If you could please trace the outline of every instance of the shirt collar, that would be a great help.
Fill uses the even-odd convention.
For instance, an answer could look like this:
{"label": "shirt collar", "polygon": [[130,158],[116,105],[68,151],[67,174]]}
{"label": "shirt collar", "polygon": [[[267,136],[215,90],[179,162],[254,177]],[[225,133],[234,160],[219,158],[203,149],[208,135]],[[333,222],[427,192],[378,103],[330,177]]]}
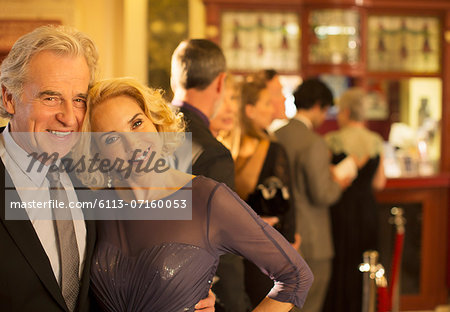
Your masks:
{"label": "shirt collar", "polygon": [[[10,155],[11,158],[25,175],[29,177],[32,182],[39,188],[43,183],[49,168],[48,165],[39,166],[42,164],[38,161],[36,161],[31,168],[29,168],[32,161],[32,157],[15,142],[11,135],[8,124],[5,128],[2,134],[3,134],[6,152]],[[57,164],[61,161],[58,158]]]}
{"label": "shirt collar", "polygon": [[180,100],[173,100],[172,103],[172,105],[178,107],[182,107],[194,113],[199,117],[201,118],[208,128],[209,128],[210,122],[209,118],[201,111],[199,109],[188,103]]}
{"label": "shirt collar", "polygon": [[313,129],[313,126],[311,120],[305,116],[298,114],[296,114],[294,118],[305,124],[306,127],[311,130]]}

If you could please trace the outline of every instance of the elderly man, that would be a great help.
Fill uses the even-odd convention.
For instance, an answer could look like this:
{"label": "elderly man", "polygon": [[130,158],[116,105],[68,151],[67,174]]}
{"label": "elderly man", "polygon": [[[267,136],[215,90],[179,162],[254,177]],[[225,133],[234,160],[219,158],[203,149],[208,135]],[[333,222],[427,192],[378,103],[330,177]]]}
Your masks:
{"label": "elderly man", "polygon": [[[84,34],[64,28],[42,27],[20,38],[15,44],[1,67],[2,105],[0,109],[2,116],[10,118],[8,126],[2,130],[0,146],[2,183],[12,181],[13,185],[21,185],[19,189],[8,196],[11,201],[28,202],[34,200],[47,201],[52,199],[50,192],[41,192],[42,198],[33,198],[35,194],[26,190],[30,188],[49,187],[51,182],[47,176],[48,164],[41,170],[36,166],[30,171],[26,170],[30,161],[29,154],[38,151],[48,151],[52,142],[60,141],[62,148],[57,151],[61,157],[67,154],[72,146],[68,143],[81,126],[85,114],[87,93],[89,85],[94,79],[98,56],[93,42]],[[95,240],[95,231],[92,223],[76,220],[60,224],[51,220],[7,220],[3,211],[0,221],[0,249],[2,253],[0,260],[0,310],[9,311],[88,311],[89,307],[88,297],[90,262]],[[59,181],[66,190],[66,194],[69,199],[77,199],[70,178],[65,174],[61,174]],[[49,141],[45,139],[41,132],[47,132]],[[60,227],[67,229],[63,235]],[[59,261],[71,257],[70,261]]]}
{"label": "elderly man", "polygon": [[[76,142],[76,133],[80,130],[86,110],[86,100],[89,87],[94,81],[98,56],[94,43],[84,34],[72,29],[61,27],[43,26],[25,35],[16,42],[1,66],[0,82],[2,90],[1,97],[0,116],[10,118],[9,125],[1,130],[0,141],[0,177],[3,189],[2,209],[0,219],[0,311],[89,311],[89,280],[90,264],[95,242],[95,228],[92,222],[84,221],[81,211],[69,209],[60,209],[70,214],[60,219],[54,209],[54,220],[30,216],[30,210],[21,209],[18,220],[7,219],[7,202],[49,202],[60,199],[73,202],[79,200],[68,175],[64,172],[58,174],[49,168],[61,162],[52,158],[40,159],[44,166],[28,166],[32,160],[30,155],[57,152],[60,158],[65,156]],[[30,190],[45,190],[36,194]]]}

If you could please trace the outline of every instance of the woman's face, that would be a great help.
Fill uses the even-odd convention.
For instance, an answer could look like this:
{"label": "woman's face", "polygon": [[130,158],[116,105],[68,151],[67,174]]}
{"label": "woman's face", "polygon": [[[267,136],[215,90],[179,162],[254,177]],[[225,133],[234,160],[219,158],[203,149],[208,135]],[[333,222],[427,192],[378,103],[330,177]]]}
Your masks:
{"label": "woman's face", "polygon": [[283,93],[283,87],[278,76],[275,76],[273,79],[267,82],[267,86],[269,90],[270,95],[272,104],[274,107],[274,112],[273,119],[285,119],[287,118],[285,112],[285,104],[286,98]]}
{"label": "woman's face", "polygon": [[102,155],[110,160],[121,159],[131,164],[136,165],[140,162],[146,162],[150,157],[153,151],[159,155],[161,148],[161,144],[156,127],[151,120],[147,117],[137,101],[128,96],[118,96],[106,100],[95,107],[92,113],[91,123],[93,132],[101,132],[94,137]]}
{"label": "woman's face", "polygon": [[225,91],[225,96],[223,104],[220,107],[216,115],[211,119],[210,124],[211,131],[216,133],[220,131],[224,131],[228,132],[232,130],[236,123],[237,119],[238,105],[238,92],[232,87],[228,87]]}
{"label": "woman's face", "polygon": [[257,128],[262,129],[267,129],[273,121],[273,115],[275,109],[271,102],[270,95],[267,88],[261,91],[258,100],[255,105],[251,105],[247,104],[246,107],[246,113],[248,118],[252,120]]}

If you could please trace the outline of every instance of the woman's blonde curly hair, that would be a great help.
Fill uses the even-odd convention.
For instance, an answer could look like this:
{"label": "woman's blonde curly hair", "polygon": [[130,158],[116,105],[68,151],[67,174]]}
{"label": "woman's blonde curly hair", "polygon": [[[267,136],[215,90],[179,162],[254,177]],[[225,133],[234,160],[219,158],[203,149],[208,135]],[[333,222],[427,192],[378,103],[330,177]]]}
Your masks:
{"label": "woman's blonde curly hair", "polygon": [[[102,80],[95,83],[89,92],[88,97],[86,115],[81,130],[84,134],[92,132],[92,122],[93,112],[96,107],[105,101],[109,99],[121,96],[127,96],[135,100],[141,108],[145,114],[155,126],[163,141],[163,151],[164,155],[168,155],[174,152],[184,139],[184,133],[185,125],[182,113],[178,112],[167,103],[162,96],[163,91],[145,86],[133,78],[124,77],[126,78],[118,78]],[[93,154],[99,152],[98,148],[90,135],[83,134],[78,146],[74,152],[74,158],[78,159],[83,156],[88,159],[92,159]],[[90,187],[105,187],[107,176],[99,171],[91,173],[80,173],[79,177],[84,184]]]}

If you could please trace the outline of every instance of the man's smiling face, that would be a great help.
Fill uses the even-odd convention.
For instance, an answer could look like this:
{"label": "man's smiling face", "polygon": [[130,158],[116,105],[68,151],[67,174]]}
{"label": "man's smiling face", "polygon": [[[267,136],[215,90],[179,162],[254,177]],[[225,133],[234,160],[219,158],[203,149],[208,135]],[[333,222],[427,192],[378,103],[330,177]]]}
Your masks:
{"label": "man's smiling face", "polygon": [[57,152],[60,157],[66,155],[77,141],[77,134],[82,124],[86,110],[86,100],[90,77],[89,69],[84,56],[59,55],[51,51],[42,51],[33,56],[29,64],[25,82],[24,82],[22,95],[15,101],[10,95],[6,100],[5,107],[13,116],[10,122],[10,130],[15,141],[28,153],[49,153]]}

